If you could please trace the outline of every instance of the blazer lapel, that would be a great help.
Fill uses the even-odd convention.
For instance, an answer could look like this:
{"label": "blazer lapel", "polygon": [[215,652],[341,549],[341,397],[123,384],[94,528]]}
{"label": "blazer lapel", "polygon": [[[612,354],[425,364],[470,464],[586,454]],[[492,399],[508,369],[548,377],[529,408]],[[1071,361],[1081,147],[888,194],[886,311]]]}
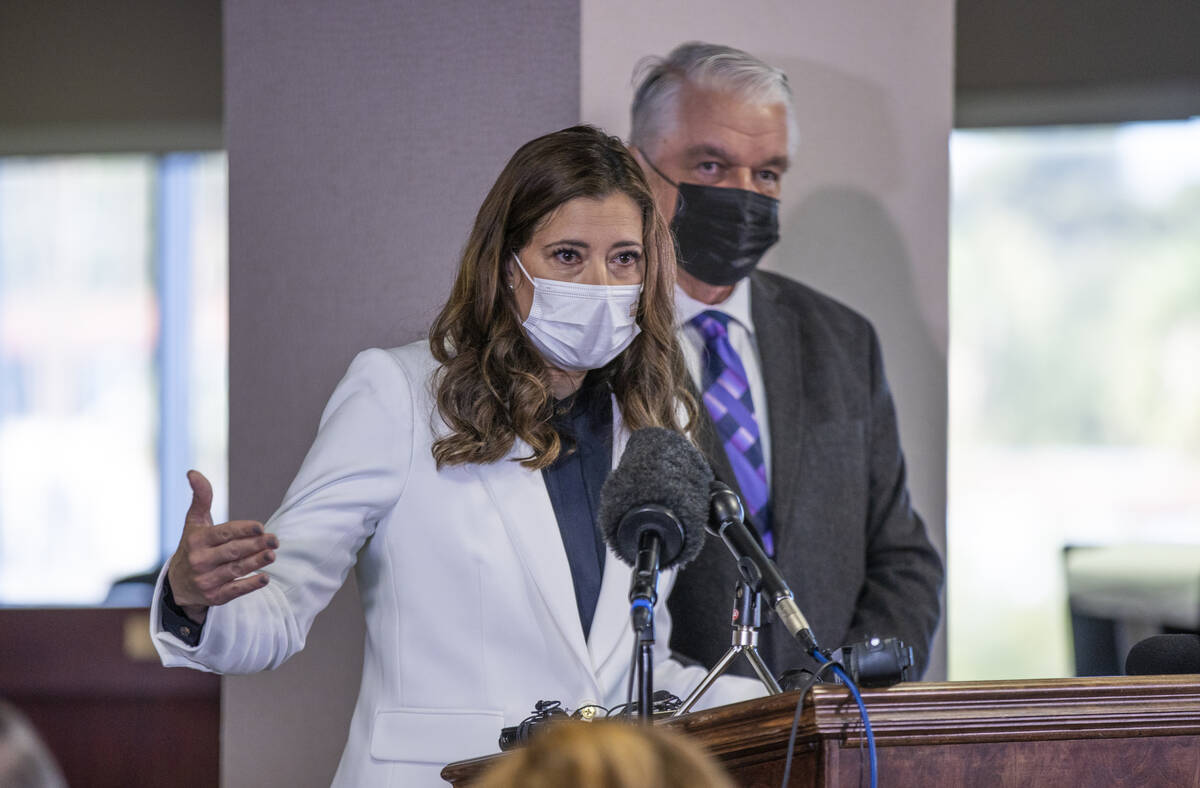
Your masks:
{"label": "blazer lapel", "polygon": [[595,684],[591,658],[584,639],[574,592],[574,586],[561,534],[541,473],[524,468],[515,458],[529,455],[531,448],[519,440],[505,460],[487,465],[475,466],[529,575],[533,580],[560,633]]}
{"label": "blazer lapel", "polygon": [[[802,373],[803,350],[798,316],[787,305],[779,303],[777,290],[765,279],[752,275],[751,308],[769,413],[771,445],[771,485],[772,511],[781,514],[790,511],[797,487],[794,478],[802,453],[804,410],[804,379]],[[788,538],[786,529],[775,531],[777,553]],[[784,523],[783,517],[773,517],[773,524]]]}

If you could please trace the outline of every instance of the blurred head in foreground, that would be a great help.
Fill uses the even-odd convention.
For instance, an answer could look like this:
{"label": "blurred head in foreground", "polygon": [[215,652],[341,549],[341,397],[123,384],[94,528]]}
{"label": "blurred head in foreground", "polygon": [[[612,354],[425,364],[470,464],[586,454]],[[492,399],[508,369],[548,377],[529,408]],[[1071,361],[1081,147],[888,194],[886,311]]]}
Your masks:
{"label": "blurred head in foreground", "polygon": [[23,714],[7,703],[0,701],[0,788],[66,788],[66,783],[55,761]]}
{"label": "blurred head in foreground", "polygon": [[558,788],[563,785],[581,788],[734,788],[734,784],[722,767],[694,741],[673,730],[609,720],[588,723],[569,721],[551,724],[531,740],[530,744],[503,757],[474,784],[479,788]]}

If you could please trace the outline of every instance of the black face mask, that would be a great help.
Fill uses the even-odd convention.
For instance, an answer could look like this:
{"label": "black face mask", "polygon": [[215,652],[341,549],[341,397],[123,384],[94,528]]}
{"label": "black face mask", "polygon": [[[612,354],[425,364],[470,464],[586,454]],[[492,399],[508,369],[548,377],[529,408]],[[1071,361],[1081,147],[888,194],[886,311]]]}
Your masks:
{"label": "black face mask", "polygon": [[675,183],[650,163],[655,172],[678,190],[677,206],[671,229],[675,238],[679,265],[689,274],[702,282],[716,286],[732,286],[753,271],[767,250],[779,240],[778,200],[752,191],[686,183]]}
{"label": "black face mask", "polygon": [[682,183],[677,185],[679,197],[671,228],[676,240],[680,267],[702,282],[716,286],[731,286],[752,272],[767,250],[779,240],[778,200],[747,190]]}

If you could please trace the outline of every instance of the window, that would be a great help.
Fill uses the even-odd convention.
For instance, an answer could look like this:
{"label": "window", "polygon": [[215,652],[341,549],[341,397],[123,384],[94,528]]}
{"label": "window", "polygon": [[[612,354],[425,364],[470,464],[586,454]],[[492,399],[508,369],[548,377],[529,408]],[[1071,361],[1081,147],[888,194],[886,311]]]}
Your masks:
{"label": "window", "polygon": [[[175,547],[189,495],[184,470],[194,466],[206,471],[219,493],[225,490],[227,402],[226,181],[224,153],[0,158],[0,604],[95,604],[104,600],[117,577],[153,570]],[[213,516],[224,515],[224,500],[216,500]]]}
{"label": "window", "polygon": [[1200,119],[1184,122],[954,132],[951,145],[952,191],[948,634],[950,679],[1049,677],[1074,675],[1062,548],[1073,545],[1200,545],[1200,154]]}

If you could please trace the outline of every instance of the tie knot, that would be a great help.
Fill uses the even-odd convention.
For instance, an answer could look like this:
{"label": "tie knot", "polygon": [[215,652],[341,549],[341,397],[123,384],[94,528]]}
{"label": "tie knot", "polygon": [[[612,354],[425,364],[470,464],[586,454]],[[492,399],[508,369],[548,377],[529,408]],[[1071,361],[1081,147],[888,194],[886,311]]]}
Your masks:
{"label": "tie knot", "polygon": [[695,316],[690,322],[697,327],[707,341],[727,337],[727,326],[730,319],[729,315],[723,312],[715,310],[707,310]]}

